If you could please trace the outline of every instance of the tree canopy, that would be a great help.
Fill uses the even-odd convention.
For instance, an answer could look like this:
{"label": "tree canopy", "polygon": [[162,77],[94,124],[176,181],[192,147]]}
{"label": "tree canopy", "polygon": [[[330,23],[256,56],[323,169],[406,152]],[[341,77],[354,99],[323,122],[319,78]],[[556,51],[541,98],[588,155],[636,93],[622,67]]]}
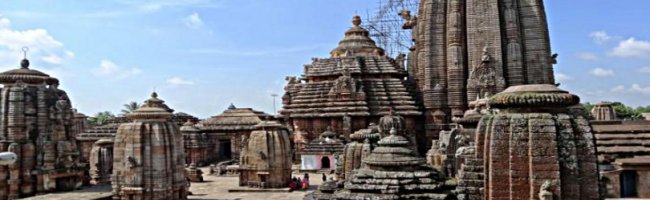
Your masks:
{"label": "tree canopy", "polygon": [[90,124],[96,126],[104,125],[106,122],[107,121],[115,117],[116,116],[109,111],[104,111],[96,114],[92,117],[88,118],[89,125]]}

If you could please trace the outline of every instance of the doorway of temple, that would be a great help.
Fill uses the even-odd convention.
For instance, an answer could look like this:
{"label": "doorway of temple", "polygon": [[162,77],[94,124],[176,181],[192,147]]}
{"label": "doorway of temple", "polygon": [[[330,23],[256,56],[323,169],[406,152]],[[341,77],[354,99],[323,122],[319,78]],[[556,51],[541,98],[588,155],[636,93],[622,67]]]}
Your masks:
{"label": "doorway of temple", "polygon": [[330,164],[330,160],[329,157],[322,157],[321,160],[321,169],[327,169],[331,168]]}
{"label": "doorway of temple", "polygon": [[621,196],[622,198],[633,197],[637,197],[637,173],[634,171],[624,170],[620,175],[620,182]]}
{"label": "doorway of temple", "polygon": [[219,143],[219,151],[220,159],[223,160],[228,160],[232,159],[231,141],[229,140],[220,140]]}

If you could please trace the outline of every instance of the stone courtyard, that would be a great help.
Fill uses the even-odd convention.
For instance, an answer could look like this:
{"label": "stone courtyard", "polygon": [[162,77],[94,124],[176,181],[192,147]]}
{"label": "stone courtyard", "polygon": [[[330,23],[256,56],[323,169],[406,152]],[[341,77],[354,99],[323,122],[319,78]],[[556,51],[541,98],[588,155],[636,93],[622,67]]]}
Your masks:
{"label": "stone courtyard", "polygon": [[[188,200],[250,200],[261,199],[284,200],[297,200],[302,199],[307,193],[315,190],[322,182],[321,178],[323,174],[309,173],[311,187],[307,190],[299,190],[291,192],[227,192],[231,189],[250,189],[250,188],[238,186],[238,177],[221,177],[209,175],[204,176],[204,182],[195,182],[191,183],[190,190],[193,194],[188,196]],[[98,186],[86,187],[81,190],[73,191],[75,192],[57,193],[26,198],[24,200],[88,200],[111,199],[111,189],[110,185],[102,185]],[[304,174],[293,173],[294,177],[302,177]],[[200,169],[206,174],[209,168],[205,167]],[[334,175],[328,175],[329,178]]]}

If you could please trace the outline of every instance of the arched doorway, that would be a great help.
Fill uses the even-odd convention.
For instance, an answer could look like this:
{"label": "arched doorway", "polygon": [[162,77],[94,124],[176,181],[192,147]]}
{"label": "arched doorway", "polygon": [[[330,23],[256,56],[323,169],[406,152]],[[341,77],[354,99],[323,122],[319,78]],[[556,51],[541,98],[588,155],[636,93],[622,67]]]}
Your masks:
{"label": "arched doorway", "polygon": [[637,175],[636,171],[634,171],[624,170],[620,175],[620,186],[621,196],[622,198],[631,197],[637,197]]}
{"label": "arched doorway", "polygon": [[321,169],[327,169],[331,168],[330,164],[330,160],[329,157],[325,156],[326,157],[322,157],[321,160]]}

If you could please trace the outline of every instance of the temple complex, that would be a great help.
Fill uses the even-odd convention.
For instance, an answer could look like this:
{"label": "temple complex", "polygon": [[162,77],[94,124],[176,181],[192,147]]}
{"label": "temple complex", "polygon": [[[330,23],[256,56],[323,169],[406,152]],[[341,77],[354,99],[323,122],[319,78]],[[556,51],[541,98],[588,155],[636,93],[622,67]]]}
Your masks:
{"label": "temple complex", "polygon": [[21,61],[20,68],[0,73],[0,84],[4,85],[0,92],[0,141],[0,152],[8,151],[17,154],[18,160],[9,166],[0,166],[0,199],[15,199],[29,196],[39,193],[46,193],[58,191],[69,191],[79,188],[82,184],[86,163],[80,161],[80,155],[75,139],[75,134],[79,132],[76,128],[75,118],[70,101],[65,91],[58,89],[59,80],[44,73],[30,68],[29,60],[25,59]]}
{"label": "temple complex", "polygon": [[641,120],[635,121],[625,121],[618,119],[611,103],[603,102],[595,105],[592,110],[592,114],[595,118],[591,122],[597,145],[599,169],[602,177],[603,190],[605,197],[612,198],[628,198],[632,197],[645,198],[650,198],[650,187],[649,183],[650,175],[650,122]]}
{"label": "temple complex", "polygon": [[495,94],[511,86],[527,84],[555,84],[553,69],[556,56],[551,54],[549,34],[543,0],[490,0],[486,1],[472,0],[421,0],[419,4],[419,16],[411,16],[407,10],[400,13],[405,20],[404,29],[412,29],[414,44],[408,57],[409,73],[413,78],[424,104],[427,127],[427,135],[434,135],[455,117],[462,117],[471,101]]}
{"label": "temple complex", "polygon": [[158,96],[154,91],[150,99],[146,100],[142,106],[133,112],[126,115],[132,122],[121,124],[118,129],[114,141],[112,185],[113,191],[113,199],[187,199],[188,188],[185,172],[185,160],[183,150],[183,137],[176,123],[172,119],[172,111]]}
{"label": "temple complex", "polygon": [[246,140],[246,144],[241,152],[239,185],[243,186],[265,188],[280,188],[287,187],[291,179],[291,168],[292,164],[291,155],[291,149],[288,130],[284,126],[277,122],[273,121],[263,121],[255,125],[255,130],[250,133],[250,137]]}
{"label": "temple complex", "polygon": [[342,154],[344,149],[345,145],[342,140],[338,139],[338,134],[334,132],[330,129],[322,133],[319,139],[312,140],[304,149],[301,155],[301,170],[335,170],[337,163],[337,155]]}
{"label": "temple complex", "polygon": [[[191,157],[189,161],[194,162],[200,166],[217,161],[224,161],[233,159],[238,160],[240,156],[240,150],[246,145],[244,141],[248,138],[252,131],[255,130],[255,126],[266,118],[274,117],[261,111],[254,110],[250,108],[238,108],[231,104],[223,113],[200,121],[191,128],[183,129],[182,132],[188,139],[192,137],[199,137],[207,139],[201,142],[208,144],[202,144],[189,141],[185,144],[192,149],[203,149],[193,151],[209,151],[204,157],[198,156]],[[185,152],[188,154],[198,155],[198,153]],[[197,133],[195,129],[199,129]]]}
{"label": "temple complex", "polygon": [[[304,66],[304,74],[301,78],[289,77],[283,98],[284,109],[281,111],[294,134],[294,141],[298,147],[297,151],[299,155],[304,149],[304,145],[315,139],[330,126],[335,133],[340,133],[343,138],[348,139],[353,132],[365,128],[372,122],[376,123],[380,117],[388,114],[391,110],[405,118],[406,128],[415,136],[416,131],[422,129],[420,125],[421,108],[415,97],[415,90],[405,78],[407,74],[403,58],[393,59],[384,55],[384,50],[376,46],[374,41],[369,36],[369,32],[360,26],[362,22],[359,16],[353,16],[353,27],[346,31],[345,36],[339,43],[338,47],[332,50],[329,58],[314,58],[312,63]],[[426,142],[421,146],[426,146],[427,140],[421,140]]]}

